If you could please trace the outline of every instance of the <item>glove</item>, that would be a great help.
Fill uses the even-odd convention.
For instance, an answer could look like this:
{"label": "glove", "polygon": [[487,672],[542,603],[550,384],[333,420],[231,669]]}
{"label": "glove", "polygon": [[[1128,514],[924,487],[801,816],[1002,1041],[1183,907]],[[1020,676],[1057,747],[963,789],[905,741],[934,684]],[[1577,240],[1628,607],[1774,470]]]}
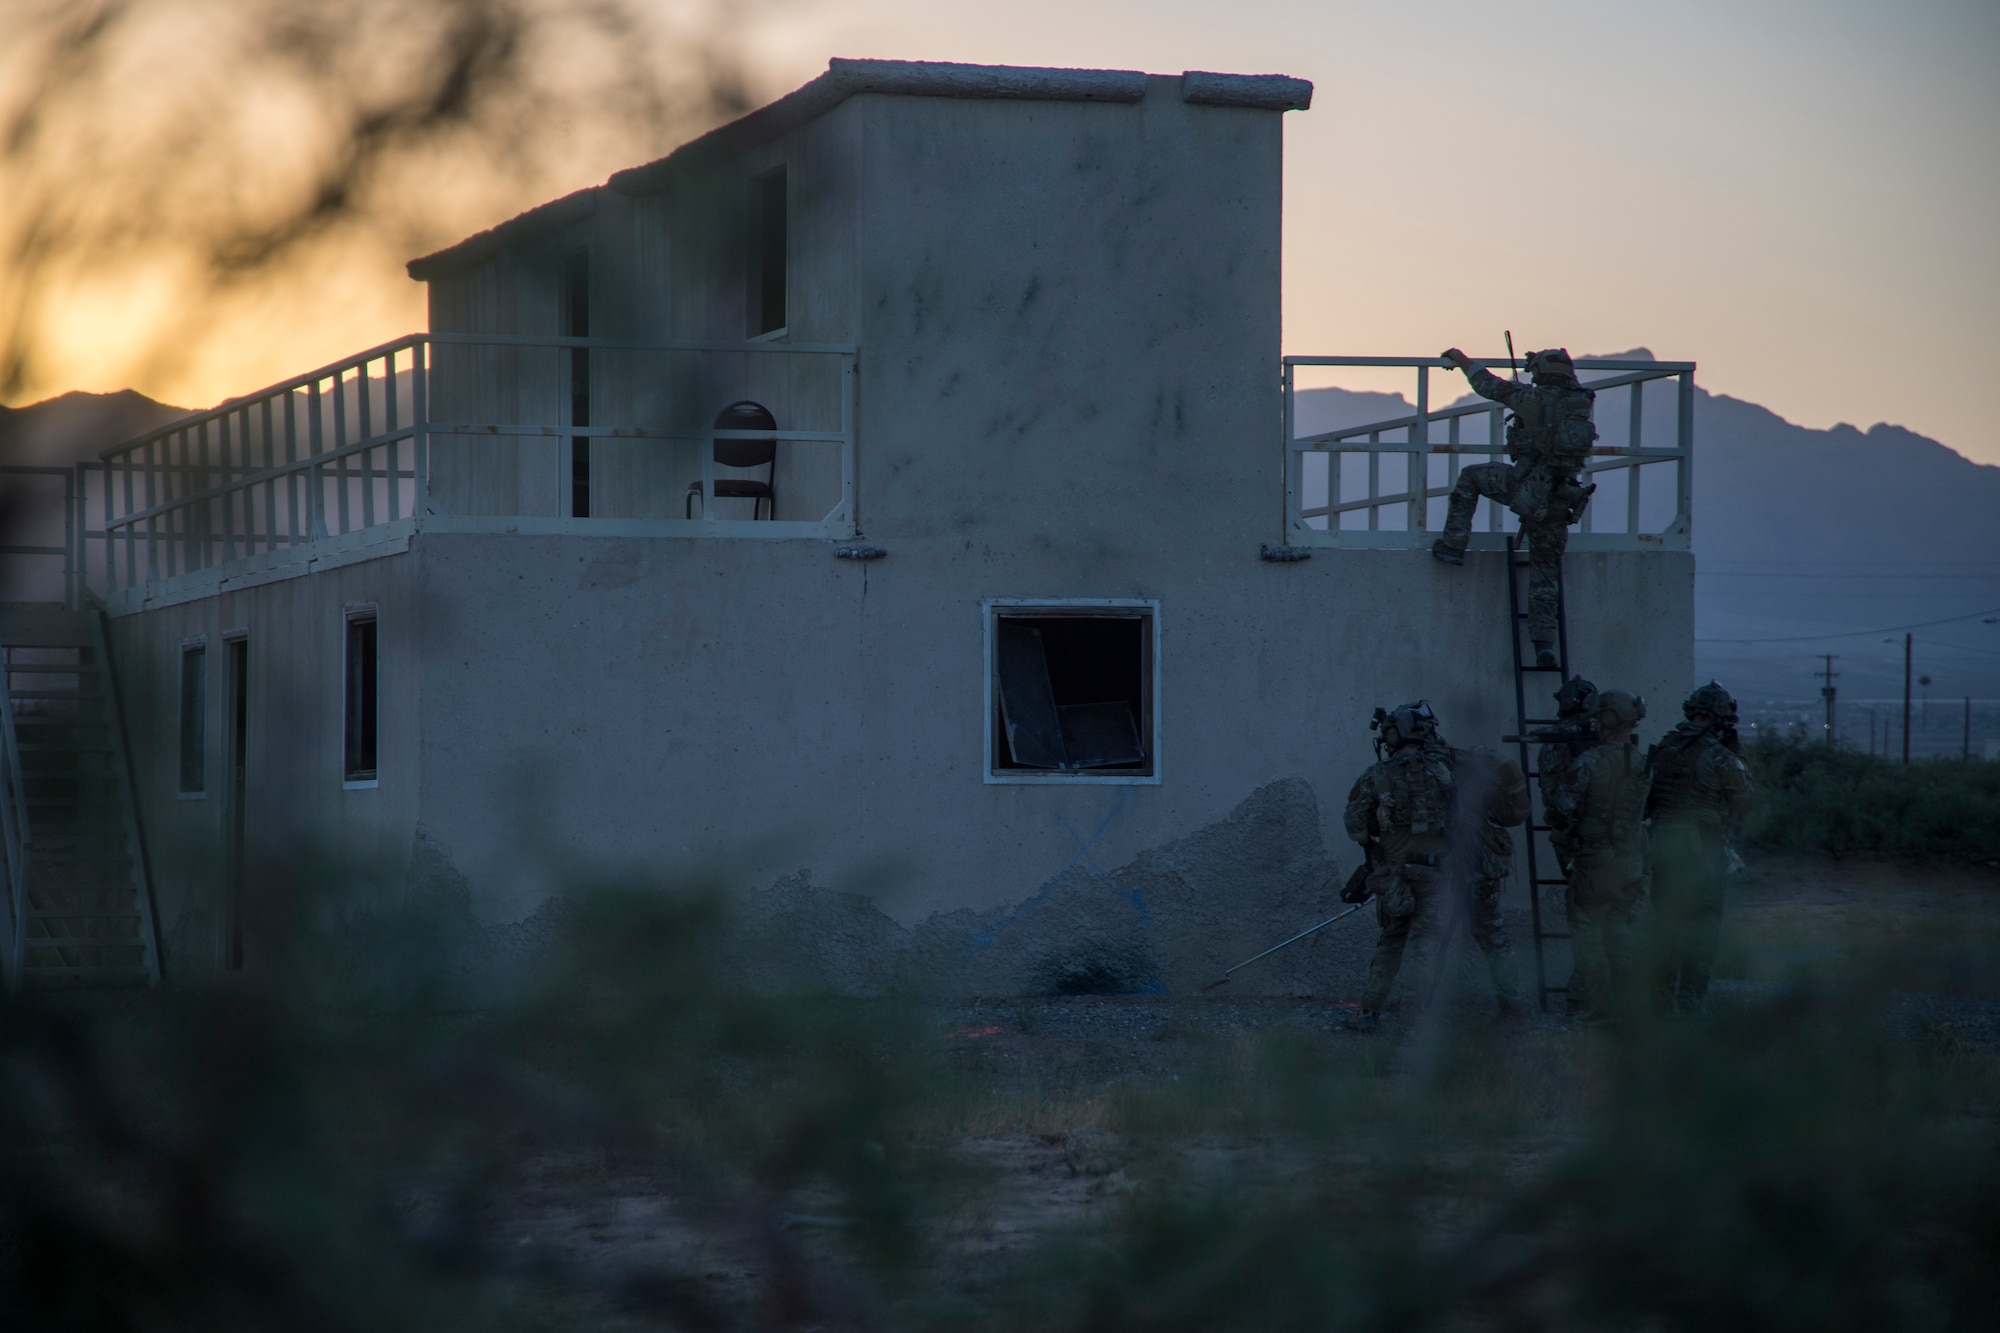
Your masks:
{"label": "glove", "polygon": [[1355,868],[1339,895],[1341,902],[1348,904],[1359,904],[1365,902],[1371,895],[1367,884],[1368,874],[1368,867],[1365,861]]}

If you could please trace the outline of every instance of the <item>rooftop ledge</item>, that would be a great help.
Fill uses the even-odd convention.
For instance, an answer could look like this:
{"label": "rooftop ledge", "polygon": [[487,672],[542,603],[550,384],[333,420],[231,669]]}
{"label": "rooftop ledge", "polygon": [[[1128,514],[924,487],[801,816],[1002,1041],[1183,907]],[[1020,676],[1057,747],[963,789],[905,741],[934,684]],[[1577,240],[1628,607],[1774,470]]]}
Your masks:
{"label": "rooftop ledge", "polygon": [[[783,97],[691,141],[659,160],[616,173],[606,182],[541,205],[442,250],[408,262],[410,277],[424,282],[476,265],[510,244],[565,226],[595,212],[597,191],[607,188],[632,196],[659,191],[675,173],[728,157],[797,129],[858,93],[972,99],[1137,103],[1146,96],[1151,76],[1141,71],[976,65],[958,63],[832,58],[827,72]],[[1309,81],[1277,74],[1246,75],[1185,70],[1179,77],[1180,99],[1189,104],[1282,112],[1309,109],[1313,88]]]}

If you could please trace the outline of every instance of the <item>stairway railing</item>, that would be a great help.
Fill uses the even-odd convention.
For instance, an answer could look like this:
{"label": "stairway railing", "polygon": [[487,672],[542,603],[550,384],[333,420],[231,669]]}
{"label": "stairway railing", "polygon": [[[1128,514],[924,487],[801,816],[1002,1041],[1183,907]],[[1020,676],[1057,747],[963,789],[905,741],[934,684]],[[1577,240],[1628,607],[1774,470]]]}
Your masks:
{"label": "stairway railing", "polygon": [[6,662],[0,659],[0,748],[4,748],[4,792],[0,792],[0,843],[3,843],[7,898],[5,905],[6,938],[0,941],[0,949],[4,949],[4,982],[10,992],[18,990],[22,983],[25,955],[28,855],[31,839],[24,778],[17,736],[11,690],[11,675],[5,673]]}
{"label": "stairway railing", "polygon": [[138,815],[138,791],[120,701],[120,692],[100,611],[87,612],[92,636],[92,644],[104,692],[108,734],[114,750],[110,760],[116,765],[117,784],[123,788],[122,799],[118,802],[132,867],[133,885],[139,917],[139,935],[150,984],[157,986],[162,982],[161,954],[149,859]]}
{"label": "stairway railing", "polygon": [[[78,487],[83,477],[75,466],[0,464],[0,482],[16,502],[11,535],[53,536],[52,505],[44,504],[43,497],[32,493],[36,487],[50,487],[49,478],[61,481],[61,545],[46,541],[19,541],[0,544],[0,557],[7,558],[11,600],[59,604],[72,611],[80,606],[81,587],[78,575]],[[60,585],[55,582],[55,570],[49,561],[61,560]],[[39,565],[24,565],[22,557],[42,561]]]}

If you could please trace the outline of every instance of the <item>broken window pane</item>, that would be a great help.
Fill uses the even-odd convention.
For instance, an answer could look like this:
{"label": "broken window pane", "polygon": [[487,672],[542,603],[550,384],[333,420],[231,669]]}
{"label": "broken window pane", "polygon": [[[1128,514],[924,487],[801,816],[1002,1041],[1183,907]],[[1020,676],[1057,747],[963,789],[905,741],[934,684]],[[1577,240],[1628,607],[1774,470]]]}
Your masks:
{"label": "broken window pane", "polygon": [[1151,774],[1151,615],[1147,612],[1067,612],[1061,604],[1000,612],[995,627],[994,768],[1087,771],[1103,776]]}
{"label": "broken window pane", "polygon": [[1040,630],[1025,621],[1003,618],[997,626],[996,667],[1005,739],[1014,764],[1029,767],[1064,768],[1066,752],[1051,685]]}

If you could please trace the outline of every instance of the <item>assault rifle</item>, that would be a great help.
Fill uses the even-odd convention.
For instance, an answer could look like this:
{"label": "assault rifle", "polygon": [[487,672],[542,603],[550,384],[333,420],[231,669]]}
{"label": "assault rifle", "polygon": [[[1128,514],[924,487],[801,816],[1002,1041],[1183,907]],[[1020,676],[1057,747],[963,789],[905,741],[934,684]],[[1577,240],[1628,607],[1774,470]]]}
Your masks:
{"label": "assault rifle", "polygon": [[1552,744],[1596,743],[1597,737],[1594,721],[1580,718],[1574,721],[1561,723],[1548,727],[1531,729],[1522,734],[1502,736],[1502,740],[1507,743],[1518,743],[1523,742]]}

